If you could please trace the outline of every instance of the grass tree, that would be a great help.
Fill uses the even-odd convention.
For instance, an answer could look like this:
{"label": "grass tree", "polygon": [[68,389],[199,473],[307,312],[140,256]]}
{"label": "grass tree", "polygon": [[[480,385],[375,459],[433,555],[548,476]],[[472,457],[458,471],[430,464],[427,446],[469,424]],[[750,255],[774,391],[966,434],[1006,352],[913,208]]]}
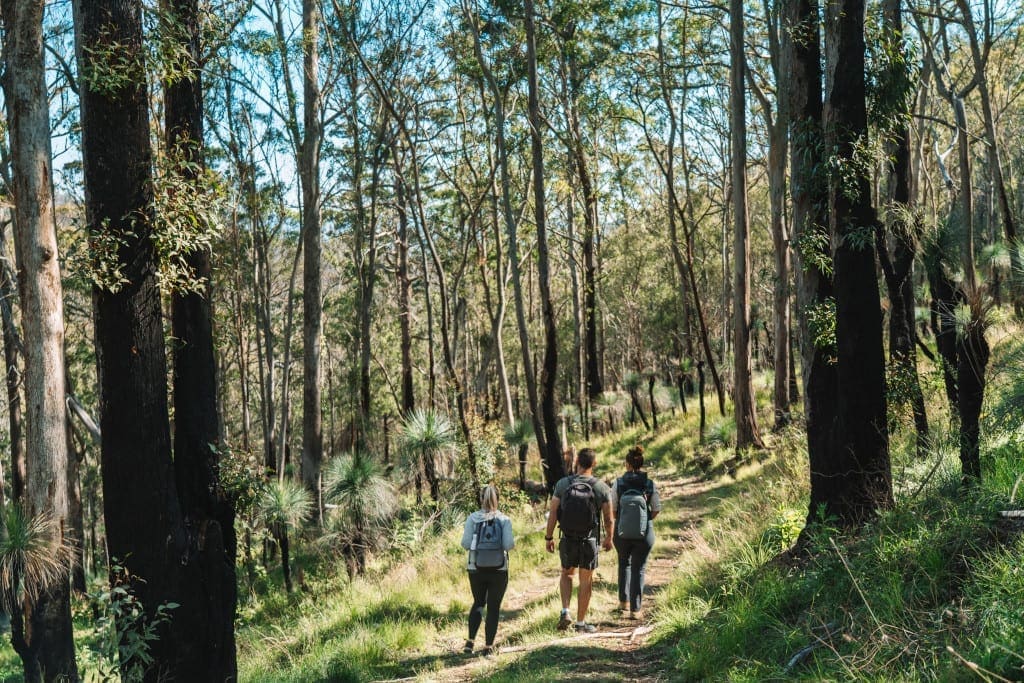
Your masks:
{"label": "grass tree", "polygon": [[506,426],[504,435],[506,443],[511,447],[516,448],[518,452],[519,476],[519,485],[521,490],[525,490],[526,484],[526,468],[529,443],[535,439],[531,421],[519,419]]}
{"label": "grass tree", "polygon": [[290,479],[283,479],[269,483],[260,496],[258,504],[262,520],[281,550],[282,568],[285,586],[288,592],[292,591],[290,556],[289,532],[296,530],[314,511],[314,502],[310,493],[300,484]]}
{"label": "grass tree", "polygon": [[650,429],[650,425],[644,413],[639,397],[639,393],[643,386],[644,382],[642,377],[639,373],[630,372],[625,376],[624,385],[630,397],[631,403],[630,422],[635,422],[635,415],[638,413],[644,425],[645,429]]}
{"label": "grass tree", "polygon": [[[14,648],[27,664],[37,658],[30,657],[31,631],[38,625],[30,612],[28,624],[23,609],[24,604],[34,605],[53,590],[67,586],[73,554],[73,543],[61,530],[58,518],[46,511],[33,516],[27,513],[23,506],[11,503],[0,514],[0,607],[11,616],[11,635]],[[53,672],[45,668],[48,663],[39,655],[39,668],[31,668],[31,680],[42,680],[45,675]]]}
{"label": "grass tree", "polygon": [[327,542],[339,545],[348,562],[349,576],[366,571],[366,552],[376,547],[387,522],[397,510],[398,500],[393,486],[376,462],[361,452],[342,455],[331,460],[325,469],[324,478],[324,501],[329,505]]}
{"label": "grass tree", "polygon": [[417,470],[422,469],[430,490],[431,500],[436,504],[439,499],[439,485],[438,466],[439,458],[456,444],[456,435],[452,424],[446,416],[433,410],[426,410],[415,410],[406,417],[402,425],[401,436],[403,446],[406,453],[415,459]]}

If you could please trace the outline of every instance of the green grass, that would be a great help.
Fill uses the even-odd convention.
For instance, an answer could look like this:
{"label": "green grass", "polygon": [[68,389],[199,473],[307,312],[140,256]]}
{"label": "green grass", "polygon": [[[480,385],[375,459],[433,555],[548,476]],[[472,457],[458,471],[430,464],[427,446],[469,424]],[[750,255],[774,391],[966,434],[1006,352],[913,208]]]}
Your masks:
{"label": "green grass", "polygon": [[[491,681],[615,681],[630,677],[642,665],[672,681],[855,680],[890,681],[946,681],[997,680],[988,671],[1010,680],[1024,680],[1024,536],[998,518],[1024,465],[1024,402],[1008,362],[1024,356],[1024,343],[995,344],[991,370],[997,379],[986,405],[983,452],[984,484],[967,490],[960,485],[956,440],[940,427],[946,412],[940,384],[927,377],[936,453],[924,461],[917,459],[905,418],[894,432],[892,450],[897,506],[855,534],[824,527],[811,536],[810,553],[798,561],[778,558],[800,532],[806,512],[807,472],[804,437],[796,428],[767,436],[770,450],[735,458],[730,420],[719,417],[713,395],[708,396],[708,436],[700,446],[695,412],[660,415],[658,433],[645,432],[640,424],[575,446],[594,446],[599,453],[598,476],[618,474],[627,448],[640,442],[654,476],[706,476],[703,492],[677,501],[657,520],[659,538],[687,539],[670,583],[652,601],[655,632],[634,659],[596,642],[554,645],[477,662],[472,675]],[[254,590],[241,601],[238,626],[240,681],[364,681],[420,675],[427,680],[467,661],[460,653],[470,599],[459,541],[463,511],[453,508],[440,518],[439,529],[405,550],[372,558],[367,574],[349,582],[343,562],[317,549],[308,539],[297,542],[297,564],[305,569],[305,588],[286,596],[277,566],[259,575]],[[512,579],[522,607],[505,610],[498,637],[507,647],[551,642],[557,607],[557,560],[543,550],[544,502],[514,492],[517,469],[514,454],[498,464],[497,475],[516,531],[517,547],[512,556]],[[599,576],[591,615],[606,620],[614,601],[614,572],[604,568]],[[20,664],[10,647],[0,648],[0,680],[20,681]],[[403,522],[409,538],[423,521],[414,515]],[[529,477],[541,478],[535,451],[531,452]],[[1013,507],[1024,508],[1024,483]]]}

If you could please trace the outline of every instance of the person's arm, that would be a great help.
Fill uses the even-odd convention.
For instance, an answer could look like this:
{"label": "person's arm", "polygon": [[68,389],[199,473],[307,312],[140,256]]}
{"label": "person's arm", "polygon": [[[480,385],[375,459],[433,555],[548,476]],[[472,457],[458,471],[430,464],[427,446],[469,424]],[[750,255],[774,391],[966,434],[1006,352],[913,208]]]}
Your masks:
{"label": "person's arm", "polygon": [[507,517],[503,520],[502,527],[502,545],[504,550],[511,550],[515,545],[511,520]]}
{"label": "person's arm", "polygon": [[613,547],[614,529],[614,518],[612,512],[612,505],[609,498],[602,506],[602,512],[604,520],[604,526],[605,532],[602,546],[605,550],[609,550]]}
{"label": "person's arm", "polygon": [[549,513],[546,526],[545,537],[546,550],[550,553],[554,553],[554,530],[557,520],[560,500],[557,496],[552,496],[549,507]]}
{"label": "person's arm", "polygon": [[659,496],[656,485],[652,482],[651,484],[652,490],[650,501],[650,519],[653,520],[657,517],[661,510],[660,496]]}
{"label": "person's arm", "polygon": [[472,521],[472,514],[466,520],[464,527],[464,533],[461,542],[462,547],[467,550],[471,549],[472,537],[475,528],[475,524]]}

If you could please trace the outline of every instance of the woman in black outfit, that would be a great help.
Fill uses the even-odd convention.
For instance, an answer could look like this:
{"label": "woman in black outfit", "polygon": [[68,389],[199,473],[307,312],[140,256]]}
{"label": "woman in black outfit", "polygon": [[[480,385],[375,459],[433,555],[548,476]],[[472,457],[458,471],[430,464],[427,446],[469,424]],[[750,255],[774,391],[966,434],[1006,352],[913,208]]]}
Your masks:
{"label": "woman in black outfit", "polygon": [[[616,531],[614,543],[618,556],[618,582],[619,608],[624,614],[628,609],[630,618],[639,620],[642,616],[642,601],[647,558],[655,542],[655,536],[652,522],[661,510],[660,500],[656,486],[642,469],[644,461],[643,448],[638,445],[629,450],[626,459],[627,471],[614,482],[612,490],[616,514]],[[642,491],[647,502],[647,520],[646,531],[641,539],[629,539],[620,537],[620,516],[622,495],[629,491]]]}
{"label": "woman in black outfit", "polygon": [[[466,520],[461,544],[468,552],[467,570],[474,601],[468,619],[468,636],[463,651],[468,654],[473,651],[475,637],[484,618],[484,611],[486,606],[485,646],[480,652],[486,655],[492,653],[499,619],[500,606],[508,584],[508,551],[514,547],[514,541],[511,521],[507,516],[498,511],[498,491],[493,485],[487,485],[480,493],[480,510],[471,513]],[[477,538],[485,523],[493,523],[501,538],[495,537],[501,553],[498,561],[486,563],[495,566],[477,567],[478,544],[480,544],[480,553],[484,553],[482,540]]]}

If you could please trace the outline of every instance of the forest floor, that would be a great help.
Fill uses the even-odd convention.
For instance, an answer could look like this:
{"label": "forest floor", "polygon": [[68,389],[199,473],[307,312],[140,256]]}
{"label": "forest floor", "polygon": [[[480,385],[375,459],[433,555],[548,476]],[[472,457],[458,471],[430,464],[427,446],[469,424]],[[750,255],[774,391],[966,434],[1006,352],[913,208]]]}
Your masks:
{"label": "forest floor", "polygon": [[[406,678],[381,680],[459,682],[485,680],[641,681],[666,681],[662,653],[646,645],[653,628],[649,619],[658,609],[659,594],[669,585],[684,554],[709,555],[713,553],[699,529],[711,493],[717,486],[700,478],[675,476],[656,478],[663,509],[655,523],[657,539],[647,565],[643,620],[637,621],[617,612],[617,557],[615,551],[601,553],[588,620],[599,628],[596,633],[580,636],[570,631],[562,633],[556,631],[559,566],[556,555],[549,555],[547,565],[537,573],[518,574],[515,570],[515,550],[512,554],[512,575],[503,604],[498,636],[499,654],[488,656],[461,654],[465,638],[465,619],[453,623],[450,628],[439,634],[429,649],[438,654],[407,658],[401,663],[411,675]],[[554,605],[545,616],[530,608],[540,604]],[[575,590],[570,610],[575,614],[576,602]],[[538,617],[548,628],[537,629]],[[544,526],[538,525],[536,533],[541,534]],[[476,646],[482,645],[482,632]]]}

